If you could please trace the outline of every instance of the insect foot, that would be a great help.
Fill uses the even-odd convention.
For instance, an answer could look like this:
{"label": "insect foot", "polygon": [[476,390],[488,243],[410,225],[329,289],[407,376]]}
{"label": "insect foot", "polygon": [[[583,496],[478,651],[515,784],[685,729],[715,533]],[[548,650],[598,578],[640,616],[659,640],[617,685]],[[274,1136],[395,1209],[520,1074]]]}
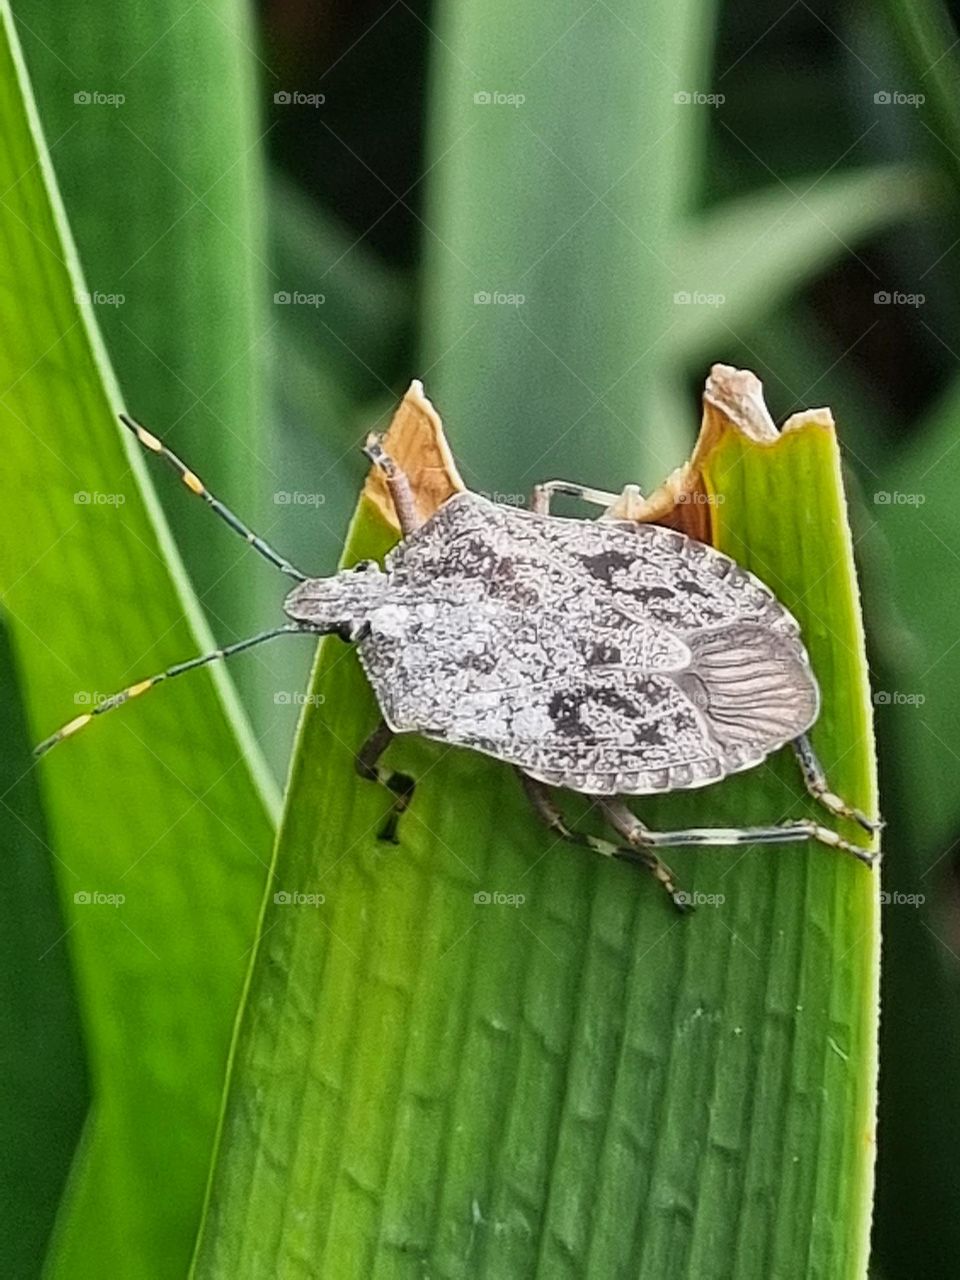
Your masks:
{"label": "insect foot", "polygon": [[378,834],[378,839],[399,846],[398,827],[399,819],[409,806],[415,789],[415,780],[408,775],[395,772],[384,779],[384,783],[393,793],[395,797],[394,803],[383,826]]}
{"label": "insect foot", "polygon": [[[678,912],[682,914],[691,914],[696,910],[694,895],[678,887],[675,881],[673,872],[659,857],[650,850],[634,847],[608,846],[613,849],[612,856],[615,860],[627,862],[647,870],[662,887]],[[608,842],[597,841],[594,846],[599,853],[607,850],[597,847]]]}
{"label": "insect foot", "polygon": [[366,780],[376,782],[387,789],[393,796],[392,808],[378,834],[378,839],[394,844],[399,844],[398,831],[399,819],[409,806],[415,790],[415,780],[406,774],[394,771],[380,764],[380,759],[395,735],[385,721],[381,722],[356,754],[355,765],[358,774]]}
{"label": "insect foot", "polygon": [[850,854],[866,865],[871,868],[879,863],[882,856],[880,850],[873,851],[843,839],[835,832],[818,824],[807,822],[798,822],[796,825],[798,832],[816,840],[825,845]]}

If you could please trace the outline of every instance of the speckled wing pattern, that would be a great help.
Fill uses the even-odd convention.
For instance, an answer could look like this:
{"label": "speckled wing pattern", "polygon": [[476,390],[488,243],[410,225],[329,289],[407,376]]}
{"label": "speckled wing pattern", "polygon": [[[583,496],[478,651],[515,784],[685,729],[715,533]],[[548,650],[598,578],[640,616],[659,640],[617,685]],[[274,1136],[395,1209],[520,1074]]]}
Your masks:
{"label": "speckled wing pattern", "polygon": [[814,723],[819,695],[795,620],[766,587],[727,556],[678,532],[655,525],[566,519],[514,509],[467,492],[450,498],[423,527],[387,557],[388,588],[369,616],[369,629],[357,648],[390,727],[478,750],[518,766],[538,780],[592,794],[629,795],[701,786],[756,764]]}

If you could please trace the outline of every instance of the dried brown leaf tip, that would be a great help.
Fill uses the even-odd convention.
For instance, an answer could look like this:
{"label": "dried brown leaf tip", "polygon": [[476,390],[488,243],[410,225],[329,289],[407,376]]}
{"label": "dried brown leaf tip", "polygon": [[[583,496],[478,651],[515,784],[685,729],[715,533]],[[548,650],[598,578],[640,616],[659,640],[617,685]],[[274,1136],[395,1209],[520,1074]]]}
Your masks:
{"label": "dried brown leaf tip", "polygon": [[765,403],[761,380],[752,372],[717,363],[711,369],[704,388],[701,429],[690,460],[675,470],[641,507],[631,510],[618,506],[611,513],[627,518],[658,523],[677,529],[704,542],[713,543],[712,511],[702,470],[708,456],[726,434],[733,432],[759,443],[768,443],[779,438],[779,433]]}
{"label": "dried brown leaf tip", "polygon": [[733,431],[759,445],[774,445],[784,434],[809,426],[834,431],[834,421],[829,408],[808,409],[791,416],[778,431],[764,401],[762,383],[753,372],[719,364],[713,366],[707,380],[703,400],[704,409],[701,430],[691,461],[696,466],[726,433]]}
{"label": "dried brown leaf tip", "polygon": [[[396,411],[383,441],[386,450],[406,474],[410,482],[419,516],[425,520],[435,512],[441,504],[455,493],[466,489],[447,442],[439,414],[425,394],[421,383],[414,379]],[[373,466],[367,478],[363,494],[376,505],[386,521],[399,530],[396,514],[380,468]]]}
{"label": "dried brown leaf tip", "polygon": [[[779,431],[764,401],[762,382],[753,372],[715,363],[705,383],[701,429],[690,459],[672,472],[650,496],[643,496],[630,484],[606,514],[616,518],[655,523],[678,529],[704,542],[713,543],[712,508],[703,476],[708,458],[724,439],[733,433],[760,447],[774,446],[783,434],[807,427],[831,430],[835,429],[829,409],[812,409],[792,416]],[[384,439],[385,447],[409,477],[419,515],[427,519],[450,495],[466,489],[446,440],[441,419],[418,381],[413,382],[401,402]],[[374,467],[368,476],[364,492],[391,525],[398,527],[395,512],[380,470]]]}
{"label": "dried brown leaf tip", "polygon": [[762,382],[753,372],[715,363],[705,383],[701,429],[690,459],[672,473],[658,489],[641,503],[620,501],[609,513],[624,518],[653,522],[677,529],[704,542],[713,543],[713,506],[710,502],[704,476],[708,460],[724,439],[734,434],[761,448],[775,445],[785,433],[807,427],[834,430],[833,418],[828,409],[813,409],[794,415],[785,423],[782,431],[778,429],[765,403]]}

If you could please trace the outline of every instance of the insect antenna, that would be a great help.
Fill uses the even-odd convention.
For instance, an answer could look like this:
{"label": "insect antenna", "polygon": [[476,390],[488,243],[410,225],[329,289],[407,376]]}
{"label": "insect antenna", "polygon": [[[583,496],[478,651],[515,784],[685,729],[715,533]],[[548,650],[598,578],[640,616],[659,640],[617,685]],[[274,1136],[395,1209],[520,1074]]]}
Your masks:
{"label": "insect antenna", "polygon": [[36,746],[33,753],[38,759],[60,742],[78,732],[97,716],[121,706],[130,699],[141,696],[162,682],[218,660],[225,659],[258,645],[282,634],[311,634],[298,625],[290,623],[174,665],[149,678],[134,684],[105,699],[94,707],[92,711],[79,715]]}
{"label": "insect antenna", "polygon": [[407,536],[416,530],[421,523],[409,479],[405,473],[385,450],[379,438],[374,432],[367,437],[363,450],[364,454],[382,471],[396,511],[402,534]]}
{"label": "insect antenna", "polygon": [[126,414],[120,413],[119,419],[136,437],[143,446],[166,460],[177,473],[190,491],[203,499],[220,518],[271,564],[297,581],[306,581],[307,577],[251,529],[209,491],[197,475],[175,454],[155,436]]}

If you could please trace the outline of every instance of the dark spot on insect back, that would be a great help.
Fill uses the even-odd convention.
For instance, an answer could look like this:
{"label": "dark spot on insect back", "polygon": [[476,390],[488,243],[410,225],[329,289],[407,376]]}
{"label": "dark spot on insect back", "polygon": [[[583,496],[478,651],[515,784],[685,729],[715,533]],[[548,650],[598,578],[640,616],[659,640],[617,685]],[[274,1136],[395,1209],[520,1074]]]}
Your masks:
{"label": "dark spot on insect back", "polygon": [[678,578],[676,582],[677,589],[689,596],[696,596],[704,599],[708,599],[712,598],[710,592],[702,588],[696,581],[691,578]]}
{"label": "dark spot on insect back", "polygon": [[583,566],[592,577],[608,584],[612,584],[614,572],[627,570],[634,562],[634,558],[624,552],[612,551],[606,551],[593,556],[583,557],[582,562]]}
{"label": "dark spot on insect back", "polygon": [[687,710],[678,709],[674,714],[672,718],[674,729],[677,734],[683,734],[689,732],[695,732],[697,728],[697,722],[693,714]]}
{"label": "dark spot on insect back", "polygon": [[497,668],[497,654],[485,651],[468,653],[462,656],[460,663],[463,668],[484,675],[489,675]]}
{"label": "dark spot on insect back", "polygon": [[590,690],[588,696],[597,702],[621,713],[630,718],[636,717],[637,711],[635,703],[613,689],[601,687]]}
{"label": "dark spot on insect back", "polygon": [[637,725],[634,735],[636,744],[661,746],[666,744],[666,740],[658,724]]}
{"label": "dark spot on insect back", "polygon": [[668,690],[662,682],[648,679],[641,682],[637,688],[637,692],[644,702],[652,707],[660,706],[669,696]]}
{"label": "dark spot on insect back", "polygon": [[512,566],[505,558],[496,554],[487,543],[477,538],[465,538],[457,541],[449,556],[436,562],[432,570],[435,577],[469,578],[489,581],[505,574],[512,576]]}
{"label": "dark spot on insect back", "polygon": [[558,732],[573,737],[584,736],[588,727],[582,722],[583,697],[579,692],[559,691],[552,696],[548,709],[549,714],[555,725]]}
{"label": "dark spot on insect back", "polygon": [[586,663],[588,667],[605,666],[611,665],[619,666],[622,660],[622,656],[620,648],[605,641],[601,641],[594,644],[586,657]]}
{"label": "dark spot on insect back", "polygon": [[512,562],[505,560],[500,562],[496,574],[488,584],[488,594],[492,598],[522,609],[533,609],[539,604],[540,598],[538,593],[533,587],[518,580]]}

